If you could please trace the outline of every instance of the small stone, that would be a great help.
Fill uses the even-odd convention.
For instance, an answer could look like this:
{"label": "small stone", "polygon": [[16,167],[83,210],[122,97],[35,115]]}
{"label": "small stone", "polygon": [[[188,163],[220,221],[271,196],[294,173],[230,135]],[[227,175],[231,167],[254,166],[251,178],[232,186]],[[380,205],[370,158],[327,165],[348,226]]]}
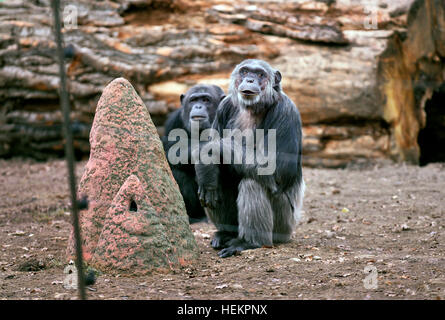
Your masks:
{"label": "small stone", "polygon": [[402,232],[403,231],[407,231],[411,229],[407,224],[402,224],[401,227]]}
{"label": "small stone", "polygon": [[226,288],[229,286],[226,284],[221,284],[223,285],[219,285],[214,288],[216,289],[221,289]]}

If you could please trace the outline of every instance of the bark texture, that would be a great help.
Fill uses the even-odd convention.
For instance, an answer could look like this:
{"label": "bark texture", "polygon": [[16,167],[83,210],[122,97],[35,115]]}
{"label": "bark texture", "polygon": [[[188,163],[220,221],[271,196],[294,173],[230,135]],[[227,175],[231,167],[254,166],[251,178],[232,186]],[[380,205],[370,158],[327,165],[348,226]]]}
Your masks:
{"label": "bark texture", "polygon": [[[121,0],[96,2],[80,0],[75,3],[78,15],[77,27],[71,29],[70,20],[65,20],[66,63],[70,80],[73,128],[78,157],[87,156],[89,151],[88,136],[99,96],[106,84],[116,77],[123,76],[131,82],[146,105],[160,134],[167,114],[179,106],[179,95],[196,83],[213,83],[227,89],[229,74],[235,65],[247,57],[265,59],[282,72],[284,90],[300,109],[304,127],[304,164],[312,166],[338,167],[385,158],[416,163],[428,160],[433,152],[427,142],[434,138],[440,143],[445,124],[437,120],[444,112],[436,105],[444,90],[444,2],[440,0],[415,0],[378,1],[358,0],[229,1],[169,0]],[[24,155],[42,159],[63,154],[63,141],[57,91],[58,81],[53,38],[51,31],[51,13],[48,0],[22,1],[0,2],[0,156]],[[70,11],[65,8],[72,3],[64,0],[65,18]]]}

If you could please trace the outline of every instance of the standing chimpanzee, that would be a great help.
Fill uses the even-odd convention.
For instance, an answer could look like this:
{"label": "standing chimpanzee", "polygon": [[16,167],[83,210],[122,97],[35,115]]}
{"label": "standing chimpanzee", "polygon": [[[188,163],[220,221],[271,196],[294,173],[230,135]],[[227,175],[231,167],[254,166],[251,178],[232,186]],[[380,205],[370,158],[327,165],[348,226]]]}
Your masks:
{"label": "standing chimpanzee", "polygon": [[[219,157],[228,150],[234,154],[234,158],[243,159],[241,163],[228,162],[226,156],[224,161],[205,164],[201,161],[195,165],[199,188],[199,197],[210,219],[218,228],[211,243],[213,248],[222,250],[217,254],[221,257],[228,257],[242,250],[271,246],[275,243],[288,242],[300,216],[305,186],[302,174],[302,138],[300,113],[294,103],[286,96],[281,87],[281,74],[264,61],[250,59],[242,62],[232,71],[228,96],[220,104],[212,127],[219,137],[209,142],[204,146],[215,145]],[[256,155],[268,153],[268,158],[275,162],[273,167],[274,171],[263,174],[258,173],[264,166],[257,156],[251,164],[247,163],[247,142],[234,144],[234,134],[228,137],[223,134],[229,130],[250,130],[257,133],[262,130],[264,139],[256,135],[252,145]]]}
{"label": "standing chimpanzee", "polygon": [[[191,129],[193,124],[199,127],[199,132],[210,127],[214,119],[217,107],[221,101],[225,96],[224,92],[220,87],[213,85],[196,85],[180,96],[181,107],[170,115],[165,124],[165,135],[162,140],[167,157],[173,174],[184,200],[190,223],[197,222],[204,220],[206,216],[198,197],[198,185],[197,185],[194,165],[191,161],[191,152],[192,138]],[[169,141],[168,136],[175,129],[180,129],[185,137],[186,149],[175,149],[179,158],[181,152],[186,152],[184,161],[178,163],[170,161],[169,150],[179,141]],[[199,137],[196,138],[198,144]]]}

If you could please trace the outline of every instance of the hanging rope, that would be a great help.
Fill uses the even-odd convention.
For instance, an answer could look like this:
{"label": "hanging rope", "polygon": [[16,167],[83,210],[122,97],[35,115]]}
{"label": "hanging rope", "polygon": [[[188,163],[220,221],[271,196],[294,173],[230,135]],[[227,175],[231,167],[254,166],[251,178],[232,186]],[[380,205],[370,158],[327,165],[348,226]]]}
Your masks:
{"label": "hanging rope", "polygon": [[82,301],[86,299],[83,266],[82,252],[78,213],[79,209],[76,193],[76,185],[74,168],[75,164],[73,145],[73,141],[70,120],[70,112],[69,97],[66,84],[66,78],[63,47],[62,44],[63,42],[61,30],[60,11],[60,0],[52,0],[52,4],[54,19],[54,26],[55,38],[57,46],[57,54],[59,62],[60,84],[60,100],[63,116],[63,125],[65,140],[65,155],[67,163],[69,178],[69,186],[71,198],[71,213],[76,245],[76,263],[78,278],[78,289],[79,297]]}

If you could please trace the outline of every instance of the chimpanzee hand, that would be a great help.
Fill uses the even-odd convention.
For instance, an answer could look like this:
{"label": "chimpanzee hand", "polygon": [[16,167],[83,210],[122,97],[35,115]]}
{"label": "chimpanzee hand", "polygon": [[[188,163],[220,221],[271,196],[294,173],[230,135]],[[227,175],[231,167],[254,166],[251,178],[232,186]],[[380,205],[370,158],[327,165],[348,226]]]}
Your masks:
{"label": "chimpanzee hand", "polygon": [[200,185],[198,189],[198,194],[200,202],[203,207],[209,207],[207,208],[213,209],[216,207],[219,200],[218,192],[217,188],[216,188],[205,186]]}
{"label": "chimpanzee hand", "polygon": [[195,166],[196,175],[198,186],[198,196],[202,206],[212,209],[216,208],[217,204],[219,200],[218,188],[219,182],[219,170],[217,165],[211,164],[204,164],[196,163]]}

